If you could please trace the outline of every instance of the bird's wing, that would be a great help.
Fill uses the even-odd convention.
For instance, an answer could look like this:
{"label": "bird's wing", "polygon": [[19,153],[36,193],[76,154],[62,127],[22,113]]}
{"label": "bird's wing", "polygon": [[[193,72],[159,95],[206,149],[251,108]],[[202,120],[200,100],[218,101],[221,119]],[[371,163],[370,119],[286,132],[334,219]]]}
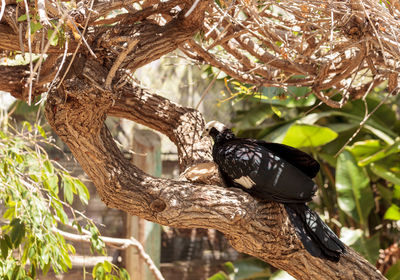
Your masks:
{"label": "bird's wing", "polygon": [[223,176],[225,182],[228,183],[228,177],[232,183],[240,184],[242,186],[248,189],[255,185],[254,181],[252,178],[254,175],[254,171],[259,169],[264,156],[262,147],[260,147],[254,143],[239,141],[231,141],[228,143],[223,145],[215,154],[215,160],[219,167]]}
{"label": "bird's wing", "polygon": [[227,185],[234,186],[238,184],[246,191],[260,198],[284,202],[303,202],[311,200],[312,197],[316,190],[316,184],[300,168],[296,167],[281,157],[276,153],[254,141],[248,141],[245,139],[236,139],[224,144],[217,149],[214,159],[219,167]]}
{"label": "bird's wing", "polygon": [[313,178],[316,176],[320,169],[320,165],[313,157],[306,153],[300,150],[283,144],[267,142],[259,140],[254,141],[259,145],[263,146],[299,169],[307,175],[308,177]]}

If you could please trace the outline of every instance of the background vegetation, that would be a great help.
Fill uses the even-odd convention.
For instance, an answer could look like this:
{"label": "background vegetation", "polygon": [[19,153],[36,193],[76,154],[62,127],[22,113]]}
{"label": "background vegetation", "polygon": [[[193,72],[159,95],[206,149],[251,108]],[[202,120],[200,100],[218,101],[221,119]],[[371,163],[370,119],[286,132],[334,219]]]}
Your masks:
{"label": "background vegetation", "polygon": [[[87,204],[89,199],[89,193],[85,185],[77,178],[73,177],[55,161],[50,160],[46,150],[55,148],[53,139],[47,137],[43,128],[39,125],[32,126],[28,121],[21,124],[19,129],[15,128],[8,124],[6,119],[0,129],[0,199],[2,206],[0,210],[1,216],[0,261],[0,278],[5,280],[18,279],[37,279],[39,273],[46,275],[51,268],[57,275],[72,268],[70,254],[75,254],[75,247],[66,241],[66,233],[59,228],[71,228],[83,238],[90,242],[92,253],[105,254],[105,245],[99,236],[99,232],[93,221],[82,213],[71,207],[74,199],[79,199],[83,204]],[[130,279],[124,270],[106,261],[95,266],[92,272],[93,278],[100,279]]]}
{"label": "background vegetation", "polygon": [[[303,150],[313,155],[321,165],[321,171],[316,179],[320,187],[316,197],[311,204],[346,244],[352,247],[378,268],[389,279],[400,279],[400,252],[398,248],[400,235],[400,107],[400,98],[389,94],[384,83],[363,99],[348,102],[342,109],[333,109],[318,101],[308,88],[291,87],[286,91],[280,88],[256,88],[233,81],[224,93],[225,97],[220,102],[232,101],[234,110],[232,124],[234,130],[240,137],[249,137],[286,144]],[[242,263],[227,264],[224,272],[214,276],[211,280],[228,279],[234,275],[236,279],[260,279],[261,274],[266,280],[272,271],[268,268],[250,259],[247,265],[252,268],[246,273]],[[279,272],[270,279],[282,279],[283,275]]]}

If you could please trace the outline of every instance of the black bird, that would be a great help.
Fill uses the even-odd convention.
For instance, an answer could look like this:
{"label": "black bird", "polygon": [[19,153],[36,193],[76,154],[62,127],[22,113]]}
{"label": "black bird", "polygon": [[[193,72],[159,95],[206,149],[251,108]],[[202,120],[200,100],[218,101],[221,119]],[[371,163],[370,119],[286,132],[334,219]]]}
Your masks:
{"label": "black bird", "polygon": [[332,231],[320,218],[317,213],[310,209],[305,203],[311,200],[317,189],[317,185],[312,180],[319,171],[320,167],[313,157],[295,148],[281,144],[246,138],[237,138],[230,129],[218,121],[210,121],[205,128],[205,132],[213,138],[214,144],[212,153],[214,161],[218,166],[222,178],[227,187],[237,187],[245,191],[254,197],[265,200],[283,203],[298,236],[306,249],[311,255],[322,258],[326,258],[333,261],[338,261],[341,254],[345,253],[345,246]]}

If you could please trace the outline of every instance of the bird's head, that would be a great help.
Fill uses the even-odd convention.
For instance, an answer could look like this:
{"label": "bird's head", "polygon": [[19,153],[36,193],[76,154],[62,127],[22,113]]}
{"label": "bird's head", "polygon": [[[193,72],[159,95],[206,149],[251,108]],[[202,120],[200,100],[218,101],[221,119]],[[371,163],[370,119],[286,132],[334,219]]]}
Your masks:
{"label": "bird's head", "polygon": [[211,136],[214,140],[215,141],[220,137],[223,135],[229,136],[227,135],[233,135],[230,129],[227,127],[222,123],[214,120],[215,121],[211,121],[206,124],[202,136]]}

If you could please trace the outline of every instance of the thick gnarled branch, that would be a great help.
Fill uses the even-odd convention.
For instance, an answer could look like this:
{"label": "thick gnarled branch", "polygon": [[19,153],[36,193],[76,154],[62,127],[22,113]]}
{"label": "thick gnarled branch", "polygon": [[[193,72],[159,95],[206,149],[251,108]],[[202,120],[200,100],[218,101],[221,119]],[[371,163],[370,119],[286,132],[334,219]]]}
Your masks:
{"label": "thick gnarled branch", "polygon": [[[215,228],[223,233],[237,250],[257,257],[287,271],[299,279],[384,279],[375,268],[349,248],[347,252],[338,263],[312,257],[303,247],[290,223],[283,207],[279,204],[259,201],[238,189],[230,189],[210,184],[155,178],[144,173],[128,161],[117,147],[104,122],[107,114],[127,118],[154,128],[167,135],[189,153],[180,152],[182,168],[197,162],[205,155],[205,161],[209,160],[211,143],[207,141],[198,146],[193,146],[193,139],[199,140],[198,135],[204,124],[200,114],[192,109],[182,107],[140,88],[127,84],[116,91],[99,91],[77,78],[65,81],[63,90],[54,91],[49,98],[46,108],[46,116],[52,127],[67,144],[76,158],[93,181],[103,201],[110,207],[116,208],[160,224],[184,228]],[[100,71],[103,75],[100,80],[107,75],[107,71]],[[194,130],[192,124],[197,124]]]}

